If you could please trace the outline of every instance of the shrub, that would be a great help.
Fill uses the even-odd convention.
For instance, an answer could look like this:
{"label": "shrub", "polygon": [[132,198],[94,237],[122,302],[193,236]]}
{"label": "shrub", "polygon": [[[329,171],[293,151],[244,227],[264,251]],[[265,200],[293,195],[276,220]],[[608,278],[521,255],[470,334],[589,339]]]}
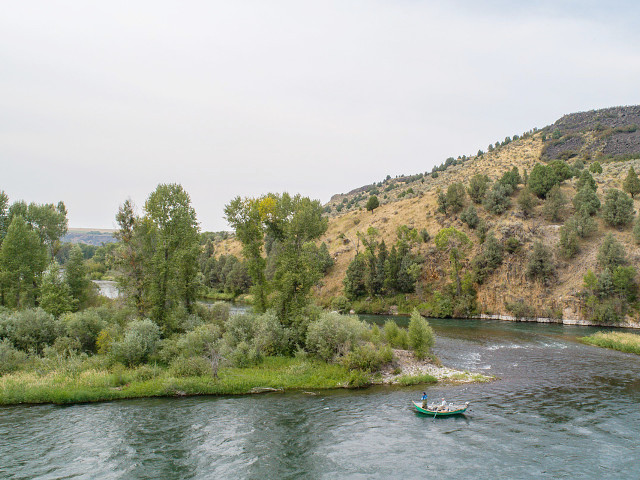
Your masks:
{"label": "shrub", "polygon": [[543,208],[543,214],[547,220],[556,222],[562,219],[567,201],[565,196],[558,185],[556,185],[548,192]]}
{"label": "shrub", "polygon": [[0,340],[0,375],[1,375],[13,372],[17,370],[26,362],[28,358],[27,354],[14,348],[9,339]]}
{"label": "shrub", "polygon": [[255,317],[254,322],[254,344],[256,348],[261,354],[266,356],[277,355],[282,355],[289,352],[289,346],[290,332],[280,322],[274,311],[269,311],[261,315]]}
{"label": "shrub", "polygon": [[606,192],[604,204],[602,208],[602,214],[603,218],[608,225],[615,227],[622,227],[627,225],[633,220],[633,200],[625,193],[616,189],[611,189]]}
{"label": "shrub", "polygon": [[470,229],[475,229],[478,225],[480,219],[478,217],[476,208],[471,204],[468,208],[463,211],[460,217],[461,221],[467,224]]}
{"label": "shrub", "polygon": [[482,284],[488,275],[492,273],[502,262],[503,258],[503,249],[502,247],[493,234],[489,234],[483,246],[481,253],[474,258],[472,262],[474,281],[479,284]]}
{"label": "shrub", "polygon": [[341,363],[350,370],[358,369],[367,372],[379,371],[380,367],[391,362],[393,358],[393,353],[390,347],[385,347],[379,350],[369,344],[356,346],[342,358]]}
{"label": "shrub", "polygon": [[603,269],[608,269],[613,270],[615,267],[626,264],[626,253],[622,244],[616,240],[614,236],[610,233],[605,238],[598,251],[597,258],[598,265]]}
{"label": "shrub", "polygon": [[546,284],[554,278],[555,274],[555,266],[552,260],[552,255],[549,249],[543,245],[539,240],[534,246],[529,258],[526,268],[526,276],[532,280],[539,280]]}
{"label": "shrub", "polygon": [[384,337],[387,343],[392,346],[396,347],[396,341],[400,329],[399,328],[395,321],[391,320],[386,320],[383,329]]}
{"label": "shrub", "polygon": [[558,247],[560,255],[565,258],[569,259],[574,257],[579,252],[579,245],[578,234],[573,224],[568,223],[560,228],[560,237]]}
{"label": "shrub", "polygon": [[417,359],[423,359],[429,354],[430,350],[434,343],[434,333],[427,320],[420,315],[417,310],[414,309],[411,315],[408,331],[409,340],[409,344]]}
{"label": "shrub", "polygon": [[509,197],[513,191],[509,188],[499,183],[495,183],[490,191],[486,195],[483,204],[486,210],[497,215],[504,213],[510,206],[510,201]]}
{"label": "shrub", "polygon": [[513,254],[520,250],[521,244],[520,240],[516,237],[509,237],[505,242],[505,249],[507,252]]}
{"label": "shrub", "polygon": [[535,205],[535,199],[530,190],[529,187],[524,187],[521,191],[518,196],[517,201],[518,205],[525,217],[529,217],[533,212]]}
{"label": "shrub", "polygon": [[632,232],[634,241],[636,244],[640,244],[640,216],[637,216],[635,220]]}
{"label": "shrub", "polygon": [[10,340],[15,347],[23,351],[28,352],[33,351],[40,354],[46,346],[52,345],[57,337],[61,332],[60,323],[50,314],[39,308],[19,311],[7,316],[3,316],[0,320],[3,324],[0,328],[4,336]]}
{"label": "shrub", "polygon": [[467,191],[472,201],[477,204],[481,204],[483,201],[488,189],[491,182],[488,176],[480,174],[476,174],[470,179],[469,184]]}
{"label": "shrub", "polygon": [[61,319],[66,335],[77,340],[81,346],[81,350],[89,353],[95,353],[96,349],[96,341],[100,332],[105,328],[105,323],[97,312],[93,309],[89,309],[84,311],[65,315]]}
{"label": "shrub", "polygon": [[553,186],[559,183],[554,171],[551,166],[546,165],[536,164],[533,168],[529,176],[528,185],[532,192],[541,198],[545,198],[547,194]]}
{"label": "shrub", "polygon": [[535,312],[530,305],[521,300],[505,304],[505,308],[516,318],[531,318],[535,316]]}
{"label": "shrub", "polygon": [[374,210],[379,207],[379,201],[376,195],[371,195],[368,200],[365,207],[367,211],[371,211],[373,214],[373,210]]}
{"label": "shrub", "polygon": [[584,185],[573,198],[572,202],[576,211],[580,211],[584,210],[590,215],[594,215],[600,209],[601,205],[600,201],[594,189],[593,191],[588,185]]}
{"label": "shrub", "polygon": [[146,361],[156,350],[159,344],[160,338],[160,327],[152,321],[148,319],[142,320],[134,320],[128,325],[123,339],[112,344],[111,352],[116,360],[128,366],[137,365]]}
{"label": "shrub", "polygon": [[262,357],[259,351],[248,342],[242,341],[232,349],[223,346],[221,351],[223,356],[226,360],[229,363],[233,366],[241,368],[247,367],[258,364],[262,361]]}
{"label": "shrub", "polygon": [[512,170],[505,172],[502,176],[498,181],[502,185],[511,189],[511,191],[515,191],[517,189],[518,185],[522,183],[522,179],[516,166],[514,166]]}
{"label": "shrub", "polygon": [[633,167],[630,167],[628,173],[628,174],[623,183],[623,187],[624,191],[631,195],[632,198],[634,198],[635,194],[640,193],[640,180],[637,175]]}
{"label": "shrub", "polygon": [[419,235],[423,243],[427,243],[429,242],[431,238],[429,232],[425,229],[421,229],[419,233]]}
{"label": "shrub", "polygon": [[173,376],[180,377],[203,376],[212,374],[212,369],[209,361],[202,357],[178,357],[173,360],[169,368],[169,371]]}
{"label": "shrub", "polygon": [[597,162],[594,162],[590,165],[589,170],[592,173],[601,174],[603,171],[602,167],[600,163],[596,161]]}
{"label": "shrub", "polygon": [[341,313],[345,313],[349,311],[351,306],[348,298],[344,296],[340,295],[341,296],[334,297],[331,301],[331,308]]}
{"label": "shrub", "polygon": [[595,192],[598,188],[596,183],[592,176],[589,172],[585,170],[581,174],[576,184],[576,190],[580,190],[586,186],[591,190]]}
{"label": "shrub", "polygon": [[347,353],[363,335],[367,328],[367,326],[355,317],[342,315],[333,313],[322,313],[318,319],[310,323],[307,331],[306,340],[306,347],[308,351],[327,361],[331,360],[338,355]]}

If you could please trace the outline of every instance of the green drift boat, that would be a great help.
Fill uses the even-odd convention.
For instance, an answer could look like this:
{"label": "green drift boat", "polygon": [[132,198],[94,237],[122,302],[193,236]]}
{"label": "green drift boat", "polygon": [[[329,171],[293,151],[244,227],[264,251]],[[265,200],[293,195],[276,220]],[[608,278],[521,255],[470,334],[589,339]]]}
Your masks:
{"label": "green drift boat", "polygon": [[456,405],[450,404],[446,406],[444,410],[442,410],[442,406],[434,404],[429,405],[425,408],[422,407],[422,403],[417,402],[413,402],[418,412],[433,416],[447,416],[463,414],[467,409],[469,405],[469,401],[462,405]]}

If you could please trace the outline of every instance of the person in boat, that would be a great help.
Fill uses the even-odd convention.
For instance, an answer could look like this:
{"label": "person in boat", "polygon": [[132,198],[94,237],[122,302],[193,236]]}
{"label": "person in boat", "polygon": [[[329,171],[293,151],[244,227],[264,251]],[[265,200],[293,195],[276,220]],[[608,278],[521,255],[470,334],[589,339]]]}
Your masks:
{"label": "person in boat", "polygon": [[448,411],[448,408],[446,402],[444,398],[442,398],[442,402],[440,406],[438,407],[437,411],[441,411],[444,412]]}
{"label": "person in boat", "polygon": [[428,396],[426,392],[423,392],[422,399],[421,397],[422,403],[422,408],[427,408],[428,405],[427,404]]}

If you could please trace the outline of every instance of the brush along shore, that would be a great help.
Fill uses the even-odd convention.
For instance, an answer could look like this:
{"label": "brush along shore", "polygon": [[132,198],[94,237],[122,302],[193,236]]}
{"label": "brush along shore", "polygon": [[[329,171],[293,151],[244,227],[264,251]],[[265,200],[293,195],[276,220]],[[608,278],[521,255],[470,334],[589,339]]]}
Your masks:
{"label": "brush along shore", "polygon": [[179,375],[176,371],[165,367],[145,365],[135,368],[124,368],[121,364],[114,367],[101,366],[94,360],[77,361],[70,358],[47,371],[40,369],[10,373],[0,377],[0,404],[4,405],[49,403],[58,404],[67,404],[150,397],[163,397],[209,395],[241,395],[254,393],[360,388],[375,384],[412,385],[442,382],[487,382],[491,377],[453,370],[428,360],[416,360],[412,353],[404,350],[394,350],[394,360],[375,373],[348,369],[340,364],[334,364],[307,357],[267,357],[258,365],[241,368],[220,368],[217,378],[210,374],[196,375]]}

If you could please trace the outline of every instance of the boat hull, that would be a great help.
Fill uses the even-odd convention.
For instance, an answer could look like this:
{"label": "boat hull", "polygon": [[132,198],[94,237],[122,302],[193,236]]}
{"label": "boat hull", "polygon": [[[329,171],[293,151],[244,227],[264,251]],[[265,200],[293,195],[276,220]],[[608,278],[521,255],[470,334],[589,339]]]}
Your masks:
{"label": "boat hull", "polygon": [[454,406],[454,410],[444,411],[438,411],[432,410],[428,408],[423,408],[420,403],[414,401],[413,403],[416,408],[418,412],[436,417],[440,417],[456,415],[463,414],[467,409],[469,405],[460,405]]}

